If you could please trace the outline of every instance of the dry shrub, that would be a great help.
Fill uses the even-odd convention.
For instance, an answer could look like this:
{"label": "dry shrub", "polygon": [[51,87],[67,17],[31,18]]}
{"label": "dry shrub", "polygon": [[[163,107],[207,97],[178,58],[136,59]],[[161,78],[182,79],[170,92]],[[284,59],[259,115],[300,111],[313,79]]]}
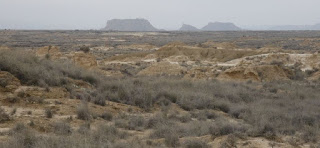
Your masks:
{"label": "dry shrub", "polygon": [[0,108],[0,123],[2,123],[6,121],[9,121],[10,119],[9,115],[7,114],[3,108]]}
{"label": "dry shrub", "polygon": [[101,118],[105,120],[110,121],[113,119],[113,115],[112,114],[108,112],[104,112],[104,113],[100,115]]}
{"label": "dry shrub", "polygon": [[228,135],[224,141],[222,141],[220,147],[223,148],[232,148],[236,147],[236,145],[237,137],[234,135]]}
{"label": "dry shrub", "polygon": [[86,46],[81,46],[80,49],[80,51],[82,51],[86,53],[88,53],[90,51],[90,47]]}
{"label": "dry shrub", "polygon": [[8,71],[19,79],[23,84],[32,85],[37,85],[42,87],[49,86],[61,86],[67,84],[67,77],[75,79],[80,79],[90,83],[96,86],[100,81],[100,76],[92,72],[83,69],[74,65],[70,62],[66,61],[52,61],[48,59],[40,59],[31,53],[27,51],[11,50],[5,51],[0,51],[0,69],[3,71]]}
{"label": "dry shrub", "polygon": [[165,144],[169,147],[178,147],[180,144],[179,140],[179,136],[177,134],[171,133],[167,133],[165,137]]}
{"label": "dry shrub", "polygon": [[12,103],[18,103],[20,100],[20,98],[15,96],[8,96],[6,99],[7,102]]}
{"label": "dry shrub", "polygon": [[248,128],[248,127],[245,126],[240,124],[241,123],[231,123],[224,119],[220,118],[218,118],[215,124],[212,124],[209,129],[210,134],[215,138],[216,137],[227,135],[234,134],[245,134],[247,132]]}
{"label": "dry shrub", "polygon": [[69,124],[65,122],[56,122],[58,123],[54,123],[53,127],[54,129],[54,133],[60,135],[70,135],[72,132],[72,130]]}
{"label": "dry shrub", "polygon": [[183,143],[183,146],[186,148],[209,148],[209,145],[206,143],[202,141],[197,139],[192,139],[194,140],[188,140]]}
{"label": "dry shrub", "polygon": [[145,126],[146,122],[144,118],[141,116],[130,116],[129,119],[128,125],[127,129],[132,130],[143,130]]}
{"label": "dry shrub", "polygon": [[93,103],[98,105],[105,106],[106,104],[105,100],[106,102],[106,100],[104,96],[100,95],[97,96],[93,98]]}
{"label": "dry shrub", "polygon": [[26,127],[25,125],[21,123],[18,123],[11,129],[10,134],[13,137],[9,139],[11,140],[6,141],[8,142],[3,144],[6,145],[9,147],[18,148],[31,148],[35,147],[38,140],[38,139],[35,132]]}
{"label": "dry shrub", "polygon": [[40,97],[28,97],[26,99],[25,97],[25,101],[28,103],[33,104],[43,104],[44,103],[44,99]]}
{"label": "dry shrub", "polygon": [[46,118],[52,118],[53,117],[53,113],[51,109],[47,108],[46,110],[45,108],[45,114]]}
{"label": "dry shrub", "polygon": [[88,103],[84,101],[82,101],[77,110],[77,118],[83,120],[90,120],[91,118],[91,114],[89,110]]}

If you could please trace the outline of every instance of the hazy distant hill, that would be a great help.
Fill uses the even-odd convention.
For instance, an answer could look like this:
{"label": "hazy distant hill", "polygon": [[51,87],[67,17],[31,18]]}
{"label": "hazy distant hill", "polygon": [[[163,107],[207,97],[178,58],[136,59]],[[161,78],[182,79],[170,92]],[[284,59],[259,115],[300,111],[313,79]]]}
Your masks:
{"label": "hazy distant hill", "polygon": [[238,27],[232,23],[227,23],[217,22],[213,22],[215,23],[210,22],[209,24],[202,28],[202,30],[207,31],[237,31],[242,29]]}
{"label": "hazy distant hill", "polygon": [[107,21],[107,24],[105,28],[103,28],[103,30],[107,30],[122,31],[157,31],[159,30],[154,27],[153,27],[149,21],[145,19],[115,19]]}
{"label": "hazy distant hill", "polygon": [[267,30],[320,30],[320,24],[317,24],[313,25],[292,25],[278,26],[272,27],[269,29]]}
{"label": "hazy distant hill", "polygon": [[178,30],[183,31],[201,31],[199,29],[191,25],[185,24],[183,24],[181,28]]}

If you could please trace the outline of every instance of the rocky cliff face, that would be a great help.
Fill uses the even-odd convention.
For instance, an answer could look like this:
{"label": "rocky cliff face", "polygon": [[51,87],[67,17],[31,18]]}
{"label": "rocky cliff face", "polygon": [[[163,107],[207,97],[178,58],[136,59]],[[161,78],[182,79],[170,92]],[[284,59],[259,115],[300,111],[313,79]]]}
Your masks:
{"label": "rocky cliff face", "polygon": [[208,23],[208,25],[206,25],[206,26],[202,28],[202,30],[207,31],[237,31],[242,29],[238,27],[232,23],[225,23],[219,22],[215,22],[213,23]]}
{"label": "rocky cliff face", "polygon": [[183,31],[199,31],[199,29],[191,25],[183,24],[181,28],[178,30]]}
{"label": "rocky cliff face", "polygon": [[110,20],[107,22],[107,26],[102,30],[106,30],[123,31],[157,31],[159,30],[154,27],[153,27],[149,21],[144,19],[112,19],[114,20]]}

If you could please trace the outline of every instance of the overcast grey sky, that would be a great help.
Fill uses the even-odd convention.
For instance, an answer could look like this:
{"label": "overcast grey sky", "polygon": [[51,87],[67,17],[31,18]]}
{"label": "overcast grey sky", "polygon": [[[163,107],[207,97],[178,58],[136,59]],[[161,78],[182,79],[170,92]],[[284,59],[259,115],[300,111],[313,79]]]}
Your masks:
{"label": "overcast grey sky", "polygon": [[180,27],[184,23],[193,25],[200,28],[210,22],[218,21],[225,22],[232,22],[239,26],[258,25],[299,25],[320,23],[320,0],[0,0],[0,28],[8,27],[15,28],[19,28],[23,27],[27,28],[42,29],[45,27],[49,29],[98,29],[104,27],[107,20],[117,18],[123,19],[128,18],[147,18],[155,27],[163,29],[175,29]]}

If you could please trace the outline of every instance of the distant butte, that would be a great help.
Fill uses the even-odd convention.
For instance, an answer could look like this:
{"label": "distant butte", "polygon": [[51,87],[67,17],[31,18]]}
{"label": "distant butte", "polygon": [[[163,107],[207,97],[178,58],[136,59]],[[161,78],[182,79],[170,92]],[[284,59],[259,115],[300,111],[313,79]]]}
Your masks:
{"label": "distant butte", "polygon": [[181,28],[178,30],[183,31],[201,31],[199,29],[191,25],[185,24],[183,24]]}
{"label": "distant butte", "polygon": [[210,23],[201,29],[204,31],[236,31],[243,30],[239,27],[238,27],[232,23],[215,22],[213,22],[215,23],[210,22]]}
{"label": "distant butte", "polygon": [[107,23],[106,27],[101,30],[125,31],[159,31],[158,29],[151,25],[151,24],[148,20],[144,19],[115,19],[107,21]]}

